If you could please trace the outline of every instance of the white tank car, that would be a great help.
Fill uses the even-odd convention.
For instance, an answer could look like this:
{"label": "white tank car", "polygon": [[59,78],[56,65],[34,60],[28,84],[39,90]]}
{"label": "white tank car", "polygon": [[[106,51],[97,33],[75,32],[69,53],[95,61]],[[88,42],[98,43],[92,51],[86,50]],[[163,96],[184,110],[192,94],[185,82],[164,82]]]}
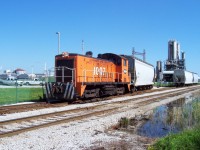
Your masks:
{"label": "white tank car", "polygon": [[152,65],[137,58],[133,58],[132,56],[122,55],[127,58],[129,62],[129,74],[131,74],[131,90],[133,91],[137,90],[150,89],[153,87],[154,81],[153,83],[154,79],[155,73],[153,65]]}
{"label": "white tank car", "polygon": [[198,75],[195,73],[184,70],[174,70],[174,81],[177,86],[180,86],[193,84],[198,83]]}

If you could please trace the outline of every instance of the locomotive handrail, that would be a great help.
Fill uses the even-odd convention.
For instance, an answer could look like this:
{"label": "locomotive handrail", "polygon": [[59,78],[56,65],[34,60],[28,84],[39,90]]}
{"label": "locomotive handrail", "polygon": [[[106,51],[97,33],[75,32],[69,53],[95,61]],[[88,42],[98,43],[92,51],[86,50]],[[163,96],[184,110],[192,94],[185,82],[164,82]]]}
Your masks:
{"label": "locomotive handrail", "polygon": [[65,68],[70,70],[74,70],[76,68],[69,68],[65,66],[58,66],[60,67],[55,67],[55,69],[58,68]]}
{"label": "locomotive handrail", "polygon": [[[112,77],[112,82],[114,82],[114,74],[117,74],[117,81],[120,82],[120,75],[122,75],[122,73],[118,72],[102,72],[104,73],[100,73],[96,75],[93,73],[92,78],[93,78],[92,81],[95,82],[95,76],[99,76],[100,80],[99,82],[102,82],[102,77],[104,77],[108,80],[106,80],[108,83],[109,79],[108,81],[109,77],[109,74],[112,74],[111,79]],[[88,82],[87,79],[87,72],[94,72],[94,70],[85,70],[84,68],[83,72],[83,76],[81,77],[83,77],[82,86],[84,82]]]}
{"label": "locomotive handrail", "polygon": [[[67,77],[71,77],[73,79],[71,80],[73,83],[74,79],[74,75],[73,77],[74,74],[73,73],[75,69],[76,68],[71,68],[64,66],[60,66],[62,67],[55,67],[56,70],[56,68],[59,69],[61,68],[62,69],[62,73],[61,78],[62,76],[62,82],[64,82],[64,78]],[[72,76],[65,76],[64,71],[66,69],[73,71],[72,72]],[[55,77],[59,77],[61,76],[57,76]]]}
{"label": "locomotive handrail", "polygon": [[[62,81],[63,82],[64,82],[64,78],[67,77],[71,78],[71,82],[74,83],[75,88],[76,86],[76,76],[75,78],[76,74],[76,68],[71,68],[64,66],[58,66],[60,67],[56,67],[52,68],[54,69],[54,77],[56,78],[57,77],[61,77]],[[71,76],[64,73],[66,72],[63,71],[68,70],[72,71],[72,75]],[[62,70],[62,71],[61,75],[57,75],[55,74],[56,70]]]}

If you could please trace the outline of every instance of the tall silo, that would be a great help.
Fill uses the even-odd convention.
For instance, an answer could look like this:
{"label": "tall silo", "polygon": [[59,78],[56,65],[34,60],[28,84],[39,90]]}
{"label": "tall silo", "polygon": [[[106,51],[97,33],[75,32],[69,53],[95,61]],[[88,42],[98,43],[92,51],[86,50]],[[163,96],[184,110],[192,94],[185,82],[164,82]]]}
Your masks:
{"label": "tall silo", "polygon": [[172,41],[173,47],[173,59],[171,60],[176,60],[177,58],[177,42],[176,41]]}
{"label": "tall silo", "polygon": [[173,52],[172,54],[173,48],[173,46],[171,41],[169,41],[168,44],[168,60],[172,60],[172,56]]}
{"label": "tall silo", "polygon": [[186,61],[185,58],[185,52],[181,52],[181,58],[179,60],[179,68],[186,70],[184,69],[186,69],[185,62]]}
{"label": "tall silo", "polygon": [[181,59],[184,60],[185,58],[185,52],[182,52],[181,55]]}
{"label": "tall silo", "polygon": [[168,43],[168,60],[178,60],[180,57],[180,45],[177,41],[173,40],[170,40]]}
{"label": "tall silo", "polygon": [[180,56],[180,45],[177,41],[177,59],[181,59]]}
{"label": "tall silo", "polygon": [[156,77],[157,81],[159,81],[163,78],[161,78],[162,68],[162,61],[157,61],[156,70]]}
{"label": "tall silo", "polygon": [[176,57],[176,41],[170,40],[168,43],[168,60],[174,60]]}

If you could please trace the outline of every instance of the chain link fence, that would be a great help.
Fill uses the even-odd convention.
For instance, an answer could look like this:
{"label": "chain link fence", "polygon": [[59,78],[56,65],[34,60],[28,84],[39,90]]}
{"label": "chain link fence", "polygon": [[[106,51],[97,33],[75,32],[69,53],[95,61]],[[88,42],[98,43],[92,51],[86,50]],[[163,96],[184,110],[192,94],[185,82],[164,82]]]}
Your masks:
{"label": "chain link fence", "polygon": [[[53,76],[51,77],[45,77],[39,80],[40,82],[40,84],[39,85],[37,81],[37,84],[32,83],[26,80],[23,81],[23,80],[8,81],[0,80],[0,105],[15,104],[15,103],[28,102],[34,102],[45,101],[44,96],[44,92],[45,85],[44,87],[45,82],[52,82],[54,81],[54,77]],[[21,82],[22,81],[24,82]]]}

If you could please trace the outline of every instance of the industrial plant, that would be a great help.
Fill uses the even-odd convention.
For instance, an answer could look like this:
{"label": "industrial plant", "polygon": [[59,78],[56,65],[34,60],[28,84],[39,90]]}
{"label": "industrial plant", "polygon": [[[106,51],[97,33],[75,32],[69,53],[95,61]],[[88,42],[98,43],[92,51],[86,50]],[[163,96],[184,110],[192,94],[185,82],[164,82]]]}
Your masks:
{"label": "industrial plant", "polygon": [[180,46],[180,44],[175,40],[170,40],[168,43],[168,58],[165,62],[164,60],[164,67],[162,67],[162,61],[157,61],[156,72],[156,76],[157,82],[163,81],[168,83],[169,82],[174,84],[178,86],[181,85],[191,84],[198,83],[198,78],[199,78],[197,74],[193,72],[189,71],[186,70],[186,65],[185,52],[181,51]]}

